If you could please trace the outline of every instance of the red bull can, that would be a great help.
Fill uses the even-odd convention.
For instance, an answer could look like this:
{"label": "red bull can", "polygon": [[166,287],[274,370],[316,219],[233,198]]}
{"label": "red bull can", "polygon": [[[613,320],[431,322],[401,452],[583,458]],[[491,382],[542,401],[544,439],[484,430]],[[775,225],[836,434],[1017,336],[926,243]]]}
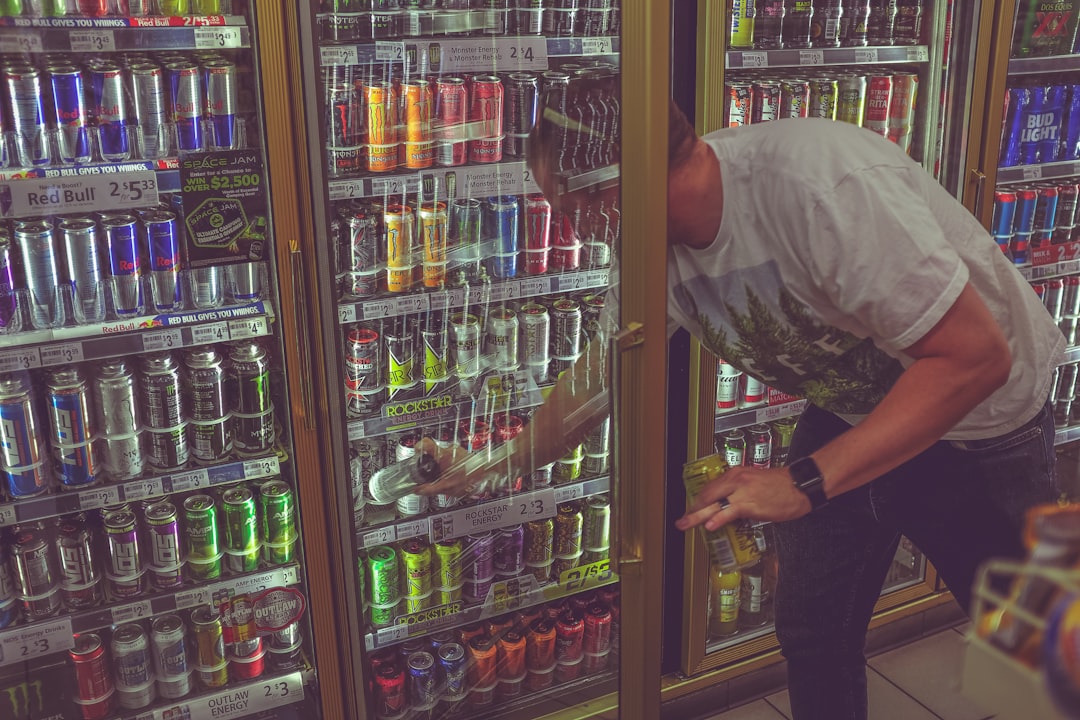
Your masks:
{"label": "red bull can", "polygon": [[176,214],[170,211],[160,210],[153,210],[142,214],[142,222],[149,251],[151,292],[156,312],[170,312],[182,307],[182,284],[180,280],[181,264],[180,240]]}
{"label": "red bull can", "polygon": [[86,164],[92,159],[92,147],[89,132],[88,114],[85,102],[82,71],[74,66],[63,65],[50,67],[49,74],[55,123],[58,133],[59,160],[66,164]]}
{"label": "red bull can", "polygon": [[165,64],[169,99],[170,117],[175,126],[177,149],[183,151],[197,151],[204,148],[203,131],[201,120],[203,104],[202,81],[199,67],[196,63],[188,61],[177,61]]}
{"label": "red bull can", "polygon": [[209,127],[211,134],[209,141],[211,147],[215,149],[236,149],[239,145],[236,123],[237,117],[237,69],[235,63],[221,58],[203,62],[203,70],[207,104],[207,111],[210,121]]}
{"label": "red bull can", "polygon": [[104,232],[106,249],[109,259],[110,278],[112,293],[113,308],[116,314],[122,317],[142,314],[145,306],[143,295],[142,279],[143,269],[139,244],[139,234],[136,218],[131,215],[115,215],[104,218],[101,223]]}
{"label": "red bull can", "polygon": [[[167,131],[170,113],[163,71],[157,64],[149,62],[134,63],[129,69],[131,106],[133,115],[132,119],[137,129],[138,151],[143,157],[153,159],[163,157],[170,153],[170,143]],[[122,113],[124,108],[123,95],[115,96],[115,80],[103,76],[99,99],[95,99],[95,104],[101,103],[105,107],[111,107],[115,104],[117,111]],[[106,134],[127,135],[119,128],[112,128]],[[116,149],[119,145],[110,144]],[[94,79],[96,89],[98,80]]]}
{"label": "red bull can", "polygon": [[42,92],[40,71],[30,65],[21,64],[6,67],[2,70],[7,102],[7,115],[12,121],[12,130],[15,134],[16,146],[19,162],[23,166],[35,166],[48,164],[51,160],[45,117],[44,93]]}

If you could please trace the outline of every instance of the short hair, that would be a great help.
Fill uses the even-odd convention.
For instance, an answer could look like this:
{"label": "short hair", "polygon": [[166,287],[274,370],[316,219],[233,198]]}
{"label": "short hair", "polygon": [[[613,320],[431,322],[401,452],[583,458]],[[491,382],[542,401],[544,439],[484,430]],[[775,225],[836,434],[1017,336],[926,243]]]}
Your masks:
{"label": "short hair", "polygon": [[697,140],[697,133],[675,101],[672,98],[669,102],[669,118],[668,169],[669,173],[677,170],[688,161],[692,154]]}

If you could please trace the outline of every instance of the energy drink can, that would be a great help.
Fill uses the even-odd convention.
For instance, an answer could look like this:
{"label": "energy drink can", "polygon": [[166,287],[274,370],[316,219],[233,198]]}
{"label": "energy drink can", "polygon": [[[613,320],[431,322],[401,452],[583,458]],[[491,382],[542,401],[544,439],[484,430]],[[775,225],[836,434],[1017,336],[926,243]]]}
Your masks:
{"label": "energy drink can", "polygon": [[379,221],[376,215],[365,210],[352,213],[345,221],[347,263],[346,290],[352,297],[370,297],[376,294],[378,287],[377,276],[379,268]]}
{"label": "energy drink can", "polygon": [[191,616],[192,633],[194,641],[194,661],[193,666],[200,685],[206,689],[216,689],[224,687],[228,682],[228,663],[225,652],[224,629],[218,612],[210,606],[201,606],[192,611]]}
{"label": "energy drink can", "polygon": [[383,216],[386,235],[386,247],[387,289],[391,292],[405,292],[412,289],[414,260],[413,256],[414,218],[413,210],[407,206],[396,204],[387,206]]}
{"label": "energy drink can", "polygon": [[559,505],[555,519],[554,540],[554,555],[562,557],[566,557],[580,554],[582,545],[582,535],[583,515],[579,505],[575,502],[568,502]]}
{"label": "energy drink can", "polygon": [[486,199],[487,217],[484,224],[493,239],[493,254],[490,260],[490,273],[493,278],[511,278],[517,276],[517,260],[519,248],[519,207],[517,198],[513,196],[497,196]]}
{"label": "energy drink can", "polygon": [[523,353],[525,366],[538,384],[546,381],[550,362],[550,345],[551,323],[547,308],[538,303],[531,302],[522,306],[518,312],[520,336],[519,345]]}
{"label": "energy drink can", "polygon": [[420,332],[422,359],[423,366],[422,370],[426,394],[431,395],[437,392],[449,378],[449,362],[447,332],[446,328],[438,316],[433,315],[428,317],[427,321]]}
{"label": "energy drink can", "polygon": [[108,551],[108,564],[106,574],[110,598],[114,600],[124,600],[141,596],[144,591],[143,577],[144,571],[136,518],[135,514],[128,510],[118,510],[106,513],[103,520]]}
{"label": "energy drink can", "polygon": [[524,571],[524,543],[525,531],[523,525],[515,525],[498,531],[495,541],[493,557],[493,569],[496,575],[502,577],[516,577]]}
{"label": "energy drink can", "polygon": [[270,361],[266,350],[256,341],[243,341],[232,345],[229,352],[230,366],[230,379],[233,397],[233,440],[236,451],[242,455],[257,455],[270,451],[276,440],[276,432],[274,424],[274,409],[270,391]]}
{"label": "energy drink can", "polygon": [[588,551],[599,551],[608,548],[610,544],[610,502],[606,496],[601,495],[590,497],[587,502],[583,517],[581,542],[582,548]]}
{"label": "energy drink can", "polygon": [[43,460],[41,443],[39,439],[42,425],[39,421],[27,379],[23,374],[0,374],[0,467],[6,477],[8,493],[16,501],[36,496],[47,491],[49,484],[49,476]]}
{"label": "energy drink can", "polygon": [[405,116],[403,124],[405,129],[404,147],[406,167],[419,169],[430,167],[434,161],[432,121],[433,100],[431,87],[427,80],[411,80],[401,83],[401,96],[402,110]]}
{"label": "energy drink can", "polygon": [[41,522],[15,526],[11,551],[15,576],[15,589],[22,606],[24,618],[31,622],[53,616],[61,609],[60,576],[48,537]]}
{"label": "energy drink can", "polygon": [[367,170],[374,172],[386,172],[394,169],[398,164],[398,95],[393,82],[376,81],[363,85],[363,99],[367,119],[366,126],[368,135]]}
{"label": "energy drink can", "polygon": [[238,573],[252,572],[258,569],[261,552],[259,537],[255,497],[249,488],[241,486],[227,490],[222,497],[224,514],[225,537],[225,551],[230,572]]}
{"label": "energy drink can", "polygon": [[519,367],[518,348],[518,330],[519,324],[516,311],[503,307],[498,307],[491,310],[486,327],[485,349],[484,353],[489,359],[491,366],[500,371],[510,371],[515,370]]}
{"label": "energy drink can", "polygon": [[81,633],[73,636],[73,648],[68,652],[75,669],[76,697],[84,718],[105,718],[111,713],[114,690],[113,678],[108,655],[100,635],[93,633]]}
{"label": "energy drink can", "polygon": [[181,396],[180,370],[172,353],[159,353],[141,356],[140,376],[144,406],[144,421],[148,429],[147,459],[153,467],[164,469],[177,468],[187,463],[189,453],[186,434],[183,427]]}
{"label": "energy drink can", "polygon": [[462,379],[470,379],[478,376],[481,370],[481,331],[478,316],[466,313],[454,313],[450,319],[450,365],[455,374]]}
{"label": "energy drink can", "polygon": [[0,333],[11,332],[17,329],[16,309],[15,260],[12,248],[12,242],[9,230],[5,227],[0,227]]}
{"label": "energy drink can", "polygon": [[100,253],[100,241],[95,220],[87,217],[63,218],[56,225],[64,247],[66,264],[66,278],[71,284],[73,296],[73,307],[75,318],[78,323],[102,322],[105,317],[105,305],[104,294],[105,278]]}
{"label": "energy drink can", "polygon": [[178,61],[165,64],[165,71],[168,82],[169,116],[174,124],[178,151],[198,151],[203,149],[204,144],[202,122],[202,80],[198,64],[190,61]]}
{"label": "energy drink can", "polygon": [[[397,499],[396,506],[398,513],[406,517],[419,515],[425,513],[428,509],[428,497],[417,494],[407,494]],[[396,442],[395,449],[396,461],[400,463],[407,462],[416,456],[416,447],[419,437],[415,435],[406,435]],[[407,554],[403,548],[402,555],[404,560]],[[412,593],[407,591],[406,596],[416,596]]]}
{"label": "energy drink can", "polygon": [[60,591],[65,607],[71,610],[76,611],[96,606],[101,601],[100,578],[95,562],[93,537],[82,515],[76,514],[62,518],[57,525],[56,544],[59,561],[60,575]]}
{"label": "energy drink can", "polygon": [[6,114],[11,120],[16,143],[19,164],[25,167],[45,165],[50,162],[50,153],[45,114],[45,95],[42,90],[40,71],[28,64],[7,65],[2,71],[7,103]]}
{"label": "energy drink can", "polygon": [[412,387],[415,383],[415,369],[416,359],[414,334],[410,332],[405,323],[400,321],[394,323],[390,330],[384,333],[387,356],[387,379],[390,386],[399,390]]}
{"label": "energy drink can", "polygon": [[[96,124],[98,143],[102,159],[111,162],[125,161],[131,157],[131,149],[128,134],[123,68],[113,63],[107,62],[93,65],[89,69],[91,114]],[[144,109],[144,105],[140,103],[135,106]]]}
{"label": "energy drink can", "polygon": [[150,637],[153,649],[152,656],[158,690],[162,698],[177,699],[185,696],[191,691],[191,679],[192,665],[188,660],[186,627],[182,619],[176,614],[168,614],[153,619]]}
{"label": "energy drink can", "polygon": [[550,205],[542,195],[532,193],[524,198],[523,216],[524,224],[524,273],[528,275],[534,275],[546,273],[548,269],[548,255],[551,243],[551,226],[552,210]]}
{"label": "energy drink can", "polygon": [[58,255],[52,224],[46,220],[18,221],[14,226],[14,238],[21,251],[21,260],[26,287],[30,296],[32,325],[37,329],[47,329],[61,323],[63,319],[63,305],[59,291]]}
{"label": "energy drink can", "polygon": [[570,298],[563,298],[554,302],[551,308],[552,325],[551,336],[551,355],[554,362],[552,372],[556,376],[572,364],[579,356],[581,352],[581,339],[582,317],[580,303]]}
{"label": "energy drink can", "polygon": [[295,546],[299,535],[297,522],[295,496],[291,487],[285,482],[279,480],[266,483],[259,489],[261,534],[264,550],[264,558],[268,564],[276,566],[293,562],[296,558]]}
{"label": "energy drink can", "polygon": [[472,162],[483,163],[502,162],[504,88],[500,78],[493,75],[478,75],[471,78],[469,118],[475,129],[475,133],[469,143],[469,157]]}
{"label": "energy drink can", "polygon": [[346,337],[345,368],[345,383],[348,390],[375,390],[385,383],[385,365],[383,361],[381,337],[377,330],[367,327],[357,327],[349,330]]}
{"label": "energy drink can", "polygon": [[142,222],[146,237],[149,251],[151,288],[154,307],[157,312],[170,312],[181,307],[182,301],[180,276],[181,266],[180,241],[176,215],[170,211],[153,210],[142,214]]}
{"label": "energy drink can", "polygon": [[161,501],[153,504],[144,511],[144,519],[147,529],[146,536],[150,546],[148,567],[154,587],[162,590],[173,589],[183,584],[182,540],[178,513],[176,507],[171,502]]}
{"label": "energy drink can", "polygon": [[231,453],[233,444],[231,424],[228,419],[229,405],[227,373],[221,356],[213,346],[207,346],[190,350],[184,354],[185,375],[189,392],[189,431],[191,451],[198,463],[210,463],[222,461]]}
{"label": "energy drink can", "polygon": [[436,80],[433,135],[436,143],[435,154],[435,162],[442,166],[456,166],[465,164],[467,157],[467,124],[468,95],[464,78],[458,77],[442,77]]}
{"label": "energy drink can", "polygon": [[330,82],[326,87],[326,119],[328,174],[332,176],[340,176],[361,169],[363,134],[363,120],[361,107],[355,87],[350,81]]}
{"label": "energy drink can", "polygon": [[94,433],[94,418],[88,385],[79,367],[52,370],[48,373],[46,384],[47,405],[49,417],[49,437],[53,452],[57,475],[63,489],[79,489],[96,483],[100,472],[97,453],[93,443]]}
{"label": "energy drink can", "polygon": [[447,263],[448,215],[445,203],[439,202],[421,206],[419,212],[420,230],[423,243],[423,283],[426,288],[439,288],[445,286]]}
{"label": "energy drink can", "polygon": [[96,381],[94,385],[94,403],[98,412],[98,426],[102,431],[105,456],[105,467],[111,479],[115,481],[132,479],[142,474],[145,462],[140,443],[138,409],[140,405],[135,377],[125,360],[107,360],[98,367]]}
{"label": "energy drink can", "polygon": [[124,709],[139,709],[150,704],[156,696],[149,638],[139,623],[127,623],[119,627],[114,631],[111,642],[111,652],[116,680],[119,706]]}
{"label": "energy drink can", "polygon": [[139,245],[139,234],[136,218],[131,215],[120,214],[106,217],[100,222],[105,236],[105,242],[109,258],[113,307],[116,314],[122,317],[142,314],[144,307],[142,280],[143,270]]}
{"label": "energy drink can", "polygon": [[[170,117],[169,104],[166,94],[163,71],[157,64],[150,62],[140,62],[132,65],[128,68],[133,119],[137,132],[137,145],[139,154],[144,158],[155,159],[168,155],[171,149],[167,130]],[[123,102],[117,99],[117,108],[123,108]]]}
{"label": "energy drink can", "polygon": [[506,134],[503,149],[506,155],[513,158],[525,158],[527,139],[538,119],[539,105],[539,82],[537,77],[530,73],[519,72],[508,74],[506,87],[504,127]]}
{"label": "energy drink can", "polygon": [[481,242],[483,235],[483,206],[479,200],[470,198],[453,200],[450,208],[449,245],[453,248],[455,259],[460,263],[459,267],[468,279],[473,279],[478,276],[482,259],[481,252]]}
{"label": "energy drink can", "polygon": [[463,548],[461,539],[439,541],[434,545],[435,553],[435,566],[434,579],[437,587],[447,589],[459,587],[463,579]]}
{"label": "energy drink can", "polygon": [[210,147],[214,149],[235,149],[239,147],[239,137],[237,131],[237,69],[234,62],[223,59],[213,59],[204,62],[202,66],[206,91],[207,109],[210,122],[209,127],[211,134],[209,141]]}
{"label": "energy drink can", "polygon": [[398,558],[394,549],[388,546],[381,546],[372,549],[368,554],[367,571],[369,581],[366,586],[370,588],[370,616],[372,624],[377,627],[385,627],[393,621],[399,601],[401,597]]}
{"label": "energy drink can", "polygon": [[59,160],[65,164],[86,164],[92,159],[92,150],[82,71],[78,68],[68,65],[49,67],[49,76],[55,124],[58,134]]}
{"label": "energy drink can", "polygon": [[405,573],[405,593],[406,597],[420,598],[429,596],[433,588],[432,579],[432,547],[420,539],[414,538],[404,542],[401,547],[401,557]]}
{"label": "energy drink can", "polygon": [[442,673],[445,683],[443,691],[443,697],[448,700],[456,700],[464,697],[467,691],[466,678],[466,668],[467,664],[464,648],[459,643],[449,642],[439,647],[437,652]]}
{"label": "energy drink can", "polygon": [[221,575],[221,562],[222,554],[216,505],[213,496],[202,494],[188,496],[183,503],[184,513],[185,545],[190,576],[198,582],[218,579]]}

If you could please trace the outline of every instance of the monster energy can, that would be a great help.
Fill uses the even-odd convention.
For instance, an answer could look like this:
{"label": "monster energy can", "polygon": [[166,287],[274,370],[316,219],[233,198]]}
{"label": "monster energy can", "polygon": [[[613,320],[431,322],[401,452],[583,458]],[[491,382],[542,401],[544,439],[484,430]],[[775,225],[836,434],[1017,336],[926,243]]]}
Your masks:
{"label": "monster energy can", "polygon": [[235,573],[252,572],[258,569],[261,550],[259,540],[258,523],[255,499],[251,490],[243,485],[227,490],[223,496],[225,539],[225,550],[229,569]]}
{"label": "monster energy can", "polygon": [[200,582],[219,578],[221,574],[221,560],[222,554],[219,539],[216,503],[211,495],[198,494],[187,497],[183,503],[187,558],[190,574],[193,580]]}
{"label": "monster energy can", "polygon": [[229,354],[231,365],[230,373],[233,390],[233,420],[234,444],[237,454],[244,456],[262,455],[272,449],[276,439],[273,404],[270,394],[270,362],[266,351],[254,340],[233,344]]}
{"label": "monster energy can", "polygon": [[392,623],[401,597],[399,581],[398,557],[393,548],[388,546],[381,546],[372,549],[368,555],[367,567],[369,576],[371,623],[376,627],[385,627]]}
{"label": "monster energy can", "polygon": [[127,362],[121,359],[105,361],[97,369],[97,381],[94,385],[96,406],[99,416],[99,426],[102,432],[105,454],[105,469],[113,481],[130,480],[142,474],[145,467],[144,458],[140,443],[139,428],[139,402],[135,378]]}
{"label": "monster energy can", "polygon": [[148,428],[147,459],[152,466],[159,469],[174,469],[185,465],[189,458],[189,451],[182,413],[180,371],[173,354],[161,353],[143,356],[140,374],[144,404],[144,421]]}
{"label": "monster energy can", "polygon": [[222,358],[214,347],[208,346],[188,351],[183,357],[190,397],[189,408],[190,413],[188,430],[193,454],[197,463],[206,464],[219,462],[227,458],[232,449],[231,425],[228,419],[227,375]]}
{"label": "monster energy can", "polygon": [[285,482],[279,480],[266,483],[260,488],[261,532],[264,550],[264,558],[270,565],[281,565],[294,561],[296,542],[299,534],[297,528],[295,499],[292,488]]}

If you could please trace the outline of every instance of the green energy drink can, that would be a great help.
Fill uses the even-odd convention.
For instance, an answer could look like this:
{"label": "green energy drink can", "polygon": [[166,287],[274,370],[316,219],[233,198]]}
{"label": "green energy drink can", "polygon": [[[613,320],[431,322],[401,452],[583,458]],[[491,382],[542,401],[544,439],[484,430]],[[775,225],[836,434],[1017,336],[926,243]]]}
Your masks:
{"label": "green energy drink can", "polygon": [[233,572],[252,572],[258,569],[261,550],[259,541],[258,522],[254,495],[247,486],[229,488],[222,497],[225,526],[225,550],[229,569]]}
{"label": "green energy drink can", "polygon": [[610,541],[610,502],[606,495],[589,497],[585,510],[582,529],[582,548],[588,551],[596,551],[608,549]]}
{"label": "green energy drink can", "polygon": [[159,6],[162,15],[171,17],[190,15],[191,6],[189,0],[159,0]]}
{"label": "green energy drink can", "polygon": [[402,561],[406,577],[405,589],[407,598],[420,598],[429,596],[432,590],[432,551],[430,545],[417,538],[413,538],[404,542],[401,548]]}
{"label": "green energy drink can", "polygon": [[194,15],[221,15],[223,11],[222,8],[222,0],[191,0],[192,10]]}
{"label": "green energy drink can", "polygon": [[459,588],[463,582],[462,553],[462,541],[458,539],[441,541],[435,545],[435,556],[436,564],[435,579],[438,589],[448,589]]}
{"label": "green energy drink can", "polygon": [[393,622],[400,596],[398,557],[394,549],[388,546],[379,546],[371,550],[368,555],[367,567],[369,576],[371,623],[377,627],[388,626]]}
{"label": "green energy drink can", "polygon": [[782,467],[786,466],[788,459],[788,455],[793,434],[797,424],[797,417],[790,417],[778,420],[771,423],[774,434],[774,439],[772,447],[772,456],[771,463],[772,467]]}
{"label": "green energy drink can", "polygon": [[260,489],[261,520],[264,557],[270,565],[280,565],[295,561],[295,547],[298,535],[295,498],[292,488],[284,481],[275,481],[264,484]]}
{"label": "green energy drink can", "polygon": [[228,667],[225,652],[223,626],[219,615],[211,606],[201,606],[191,612],[191,622],[194,646],[194,665],[200,685],[206,689],[214,689],[224,687],[228,682]]}
{"label": "green energy drink can", "polygon": [[189,569],[193,580],[197,582],[216,579],[221,576],[221,549],[218,532],[217,512],[214,497],[204,494],[198,494],[187,497],[183,504],[186,545]]}

